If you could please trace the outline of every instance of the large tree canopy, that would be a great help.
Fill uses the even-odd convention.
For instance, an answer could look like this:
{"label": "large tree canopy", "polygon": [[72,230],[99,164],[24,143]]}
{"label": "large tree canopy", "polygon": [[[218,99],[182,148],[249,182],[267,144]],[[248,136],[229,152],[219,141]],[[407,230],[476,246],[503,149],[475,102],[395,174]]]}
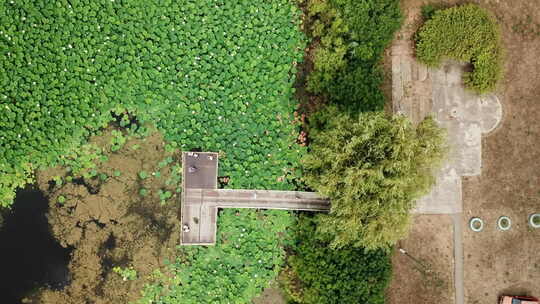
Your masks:
{"label": "large tree canopy", "polygon": [[353,116],[338,112],[335,108],[331,108],[319,117],[318,129],[311,130],[311,152],[304,160],[306,183],[322,195],[331,199],[332,205],[329,215],[320,215],[319,232],[333,236],[332,246],[340,248],[349,245],[371,249],[388,247],[404,236],[407,232],[410,212],[414,205],[414,200],[426,193],[434,182],[433,171],[442,158],[444,137],[442,131],[432,119],[428,118],[415,127],[405,117],[399,116],[390,117],[383,113],[368,112]]}

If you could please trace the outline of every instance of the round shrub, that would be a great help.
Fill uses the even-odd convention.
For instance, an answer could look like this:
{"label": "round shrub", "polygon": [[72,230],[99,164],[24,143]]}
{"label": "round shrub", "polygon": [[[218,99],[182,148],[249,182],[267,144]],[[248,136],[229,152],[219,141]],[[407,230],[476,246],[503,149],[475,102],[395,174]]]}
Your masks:
{"label": "round shrub", "polygon": [[502,74],[502,51],[499,26],[494,19],[485,9],[473,4],[468,4],[435,11],[432,16],[418,31],[416,45],[416,54],[419,60],[427,65],[436,67],[445,59],[452,59],[471,63],[474,69],[465,75],[464,81],[468,88],[479,93],[484,93],[494,90]]}

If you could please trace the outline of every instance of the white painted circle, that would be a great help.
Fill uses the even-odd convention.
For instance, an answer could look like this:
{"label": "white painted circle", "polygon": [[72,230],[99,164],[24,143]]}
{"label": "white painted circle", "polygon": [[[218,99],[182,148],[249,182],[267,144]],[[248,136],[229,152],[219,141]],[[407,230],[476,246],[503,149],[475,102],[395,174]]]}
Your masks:
{"label": "white painted circle", "polygon": [[[498,219],[497,224],[498,228],[503,231],[506,231],[510,229],[512,224],[512,223],[509,217],[505,216],[502,216]],[[506,225],[502,224],[504,223],[505,220],[507,223]]]}
{"label": "white painted circle", "polygon": [[540,224],[539,223],[535,223],[535,219],[538,220],[540,219],[540,213],[535,213],[537,214],[531,214],[529,217],[529,224],[534,228],[540,228]]}
{"label": "white painted circle", "polygon": [[483,230],[484,223],[483,222],[480,218],[474,217],[476,218],[472,218],[469,223],[470,229],[476,232],[479,232]]}

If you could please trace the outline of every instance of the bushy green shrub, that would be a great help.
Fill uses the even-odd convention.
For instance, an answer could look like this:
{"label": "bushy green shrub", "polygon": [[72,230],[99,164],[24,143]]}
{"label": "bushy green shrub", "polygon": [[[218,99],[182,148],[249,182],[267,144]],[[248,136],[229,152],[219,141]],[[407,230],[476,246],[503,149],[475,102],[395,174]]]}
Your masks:
{"label": "bushy green shrub", "polygon": [[445,59],[452,59],[472,63],[473,71],[465,74],[464,81],[469,88],[479,93],[484,93],[494,90],[502,73],[502,51],[499,27],[495,20],[485,9],[473,4],[468,4],[449,8],[437,10],[433,13],[431,19],[427,20],[417,33],[416,54],[420,61],[430,66],[437,66]]}
{"label": "bushy green shrub", "polygon": [[123,268],[118,266],[114,266],[112,271],[118,274],[122,277],[123,281],[131,281],[137,279],[137,272],[132,266]]}
{"label": "bushy green shrub", "polygon": [[443,9],[442,5],[434,4],[426,4],[421,7],[421,12],[422,18],[426,21],[432,18],[437,10]]}
{"label": "bushy green shrub", "polygon": [[201,246],[191,247],[182,247],[183,256],[169,264],[168,268],[169,276],[158,276],[153,284],[148,284],[143,291],[143,296],[137,303],[143,304],[154,303],[187,304],[214,303],[218,304],[239,303],[249,303],[252,298],[261,293],[262,289],[267,286],[269,281],[277,275],[284,260],[283,242],[287,235],[287,228],[292,225],[294,218],[286,212],[273,210],[264,212],[251,210],[241,212],[237,210],[225,209],[220,214],[218,218],[218,238],[215,246],[205,247]]}
{"label": "bushy green shrub", "polygon": [[291,254],[288,260],[289,268],[285,270],[281,277],[285,282],[285,290],[294,303],[303,304],[355,304],[359,303],[384,304],[385,290],[389,282],[391,274],[391,267],[390,254],[383,250],[368,251],[362,248],[356,248],[349,246],[339,249],[330,248],[330,241],[323,238],[316,231],[316,222],[312,217],[300,216],[298,224],[295,228],[295,242],[291,249]]}
{"label": "bushy green shrub", "polygon": [[399,28],[401,21],[401,14],[398,0],[307,0],[308,17],[313,21],[308,31],[311,37],[319,41],[315,52],[314,63],[314,69],[308,77],[308,89],[314,93],[327,95],[332,101],[347,105],[353,109],[368,110],[381,109],[384,103],[384,98],[379,89],[382,79],[378,65],[382,57],[383,51],[393,38],[393,33]]}
{"label": "bushy green shrub", "polygon": [[60,195],[59,197],[58,195],[57,202],[60,204],[64,204],[66,202],[66,198],[64,196]]}
{"label": "bushy green shrub", "polygon": [[434,181],[432,173],[442,158],[444,137],[442,131],[432,119],[426,119],[415,128],[407,119],[401,116],[389,117],[381,112],[369,112],[351,116],[339,112],[334,108],[330,108],[317,120],[324,124],[320,130],[315,129],[311,130],[311,150],[304,160],[304,179],[307,184],[332,202],[330,214],[320,216],[319,232],[330,235],[333,239],[332,246],[339,248],[351,245],[371,249],[388,247],[406,235],[411,210],[414,206],[414,200],[427,192]]}
{"label": "bushy green shrub", "polygon": [[291,123],[295,105],[292,99],[295,74],[294,62],[301,61],[306,40],[298,28],[300,11],[287,0],[257,0],[248,2],[224,0],[148,1],[141,0],[119,1],[102,0],[90,1],[3,1],[0,5],[0,106],[2,113],[0,129],[0,205],[11,204],[15,189],[32,180],[31,172],[36,168],[65,164],[63,155],[85,142],[88,137],[120,115],[130,113],[141,124],[149,123],[157,126],[171,146],[188,150],[196,148],[224,152],[220,162],[220,172],[231,177],[229,186],[236,187],[288,188],[287,181],[296,177],[296,171],[292,170],[302,153],[301,148],[294,145],[296,124]]}

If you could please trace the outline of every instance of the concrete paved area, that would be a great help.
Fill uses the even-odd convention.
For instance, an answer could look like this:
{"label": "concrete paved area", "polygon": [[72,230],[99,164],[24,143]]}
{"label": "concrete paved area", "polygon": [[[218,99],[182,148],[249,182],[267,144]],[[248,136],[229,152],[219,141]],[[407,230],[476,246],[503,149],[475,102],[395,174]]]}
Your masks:
{"label": "concrete paved area", "polygon": [[411,33],[405,32],[405,39],[394,41],[392,48],[392,106],[395,113],[405,115],[416,124],[431,115],[447,132],[448,157],[440,171],[436,173],[436,184],[429,193],[417,201],[417,205],[413,212],[424,214],[452,214],[454,230],[454,263],[455,303],[464,304],[463,261],[463,245],[461,215],[463,210],[461,177],[480,175],[482,167],[482,135],[493,131],[502,120],[502,107],[496,95],[479,96],[464,89],[462,77],[466,66],[451,61],[438,69],[428,68],[415,60],[410,43]]}
{"label": "concrete paved area", "polygon": [[[437,121],[439,125],[447,130],[448,150],[448,157],[442,168],[437,174],[437,184],[429,194],[419,200],[415,212],[419,213],[448,214],[462,212],[461,176],[474,176],[480,174],[482,165],[481,154],[481,142],[482,134],[486,134],[496,128],[502,117],[502,107],[496,95],[479,96],[464,89],[462,79],[464,66],[459,64],[450,62],[440,69],[430,69],[415,61],[411,54],[398,53],[392,56],[393,70],[393,108],[395,112],[409,117],[414,123],[418,123],[430,114]],[[422,91],[411,89],[417,87],[423,87]]]}
{"label": "concrete paved area", "polygon": [[184,227],[181,237],[181,243],[196,245],[213,244],[215,241],[217,214],[217,208],[202,208],[202,199],[200,195],[193,195],[191,189],[217,189],[218,153],[186,152],[182,154],[183,173],[182,184],[182,194],[180,200],[181,223]]}
{"label": "concrete paved area", "polygon": [[182,156],[183,164],[183,190],[180,203],[181,207],[181,220],[183,228],[181,239],[181,245],[215,245],[217,229],[217,214],[219,208],[247,208],[316,211],[329,211],[330,207],[329,201],[320,197],[315,192],[258,190],[245,190],[217,189],[217,180],[218,158],[217,153],[201,152],[184,152]]}

